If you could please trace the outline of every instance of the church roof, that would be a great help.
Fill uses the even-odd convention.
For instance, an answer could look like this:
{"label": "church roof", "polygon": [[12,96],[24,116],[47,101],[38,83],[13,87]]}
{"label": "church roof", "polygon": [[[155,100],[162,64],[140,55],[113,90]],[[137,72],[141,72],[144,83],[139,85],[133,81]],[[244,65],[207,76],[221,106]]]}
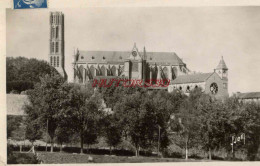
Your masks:
{"label": "church roof", "polygon": [[[131,53],[130,51],[85,51],[79,50],[78,64],[79,63],[83,63],[87,62],[92,63],[112,63],[110,64],[117,63],[124,63],[125,60],[128,59]],[[183,61],[173,52],[146,52],[146,61],[149,63],[163,64],[178,65],[184,65]],[[144,53],[140,52],[138,52],[142,55]]]}
{"label": "church roof", "polygon": [[237,93],[237,97],[241,99],[249,99],[260,98],[260,92],[249,92],[247,93]]}
{"label": "church roof", "polygon": [[222,58],[219,63],[217,67],[215,68],[218,69],[228,69],[224,61],[223,56],[222,57]]}
{"label": "church roof", "polygon": [[146,53],[147,59],[146,61],[149,63],[164,63],[174,65],[182,65],[184,64],[182,60],[180,59],[176,53],[172,52],[148,52]]}
{"label": "church roof", "polygon": [[176,84],[191,83],[195,83],[204,82],[214,73],[212,72],[210,73],[203,73],[193,74],[181,75],[176,78],[176,79],[171,82],[171,84]]}

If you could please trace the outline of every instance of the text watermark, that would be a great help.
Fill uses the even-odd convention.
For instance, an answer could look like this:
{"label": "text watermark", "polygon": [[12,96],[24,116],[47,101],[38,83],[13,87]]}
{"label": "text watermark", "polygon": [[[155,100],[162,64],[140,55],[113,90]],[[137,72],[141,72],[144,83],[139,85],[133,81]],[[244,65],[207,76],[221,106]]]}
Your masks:
{"label": "text watermark", "polygon": [[150,79],[146,80],[138,79],[118,79],[112,78],[114,79],[94,79],[92,85],[92,87],[97,87],[95,86],[102,87],[109,87],[113,86],[117,87],[121,84],[124,87],[159,87],[168,87],[170,83],[170,80],[168,79]]}

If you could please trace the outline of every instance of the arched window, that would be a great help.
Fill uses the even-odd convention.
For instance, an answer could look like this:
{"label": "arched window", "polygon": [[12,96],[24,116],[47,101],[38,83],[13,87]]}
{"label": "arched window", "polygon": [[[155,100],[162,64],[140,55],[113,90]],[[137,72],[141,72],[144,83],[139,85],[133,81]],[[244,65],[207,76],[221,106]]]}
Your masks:
{"label": "arched window", "polygon": [[54,19],[54,15],[52,15],[52,22],[53,24],[55,20]]}
{"label": "arched window", "polygon": [[177,69],[178,68],[174,67],[172,69],[172,79],[175,79],[178,75],[177,76],[178,72],[177,74]]}
{"label": "arched window", "polygon": [[59,67],[59,57],[57,57],[57,67]]}
{"label": "arched window", "polygon": [[58,14],[57,19],[57,24],[61,23],[60,22],[60,16]]}
{"label": "arched window", "polygon": [[52,66],[56,67],[56,57],[54,57],[54,65]]}
{"label": "arched window", "polygon": [[55,47],[54,44],[55,46],[54,42],[51,42],[51,53],[54,53],[54,49]]}
{"label": "arched window", "polygon": [[53,26],[51,32],[51,37],[54,38],[55,36],[55,28]]}
{"label": "arched window", "polygon": [[190,86],[187,86],[186,91],[186,92],[190,92]]}
{"label": "arched window", "polygon": [[105,76],[105,72],[106,70],[104,66],[102,66],[101,69],[101,75],[104,76]]}
{"label": "arched window", "polygon": [[93,79],[94,77],[95,69],[93,65],[90,67],[90,74],[89,72],[90,76],[89,74],[90,79]]}
{"label": "arched window", "polygon": [[84,67],[81,65],[79,68],[79,83],[83,83],[83,79],[84,77],[83,73]]}
{"label": "arched window", "polygon": [[164,79],[168,79],[168,68],[166,67],[164,67],[161,74],[163,80]]}
{"label": "arched window", "polygon": [[122,73],[123,75],[124,70],[124,66],[121,66],[119,70],[118,76],[119,74],[119,77]]}
{"label": "arched window", "polygon": [[114,65],[111,69],[111,74],[112,76],[116,76],[116,67]]}
{"label": "arched window", "polygon": [[158,67],[154,66],[156,67],[152,68],[152,79],[151,77],[152,81],[152,84],[155,84],[156,82],[156,80],[155,80],[157,77],[158,71]]}
{"label": "arched window", "polygon": [[50,57],[50,65],[53,66],[53,57]]}
{"label": "arched window", "polygon": [[57,25],[56,30],[56,38],[58,38],[59,34],[59,29]]}
{"label": "arched window", "polygon": [[56,53],[60,52],[59,51],[59,44],[60,43],[56,42]]}
{"label": "arched window", "polygon": [[179,90],[182,90],[182,87],[180,85]]}

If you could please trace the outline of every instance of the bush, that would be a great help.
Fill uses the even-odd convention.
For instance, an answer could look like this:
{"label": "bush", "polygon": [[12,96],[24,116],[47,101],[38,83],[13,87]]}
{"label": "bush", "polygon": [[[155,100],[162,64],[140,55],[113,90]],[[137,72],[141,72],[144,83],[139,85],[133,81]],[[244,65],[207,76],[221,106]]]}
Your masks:
{"label": "bush", "polygon": [[31,153],[21,153],[15,152],[13,151],[17,148],[16,147],[9,145],[7,147],[7,164],[36,164],[40,163],[37,159],[35,155]]}
{"label": "bush", "polygon": [[6,85],[7,91],[7,93],[19,94],[23,91],[30,89],[33,89],[34,85],[34,83],[33,82],[23,81],[10,81],[12,82],[7,82],[7,87]]}
{"label": "bush", "polygon": [[8,94],[9,93],[13,90],[17,91],[15,92],[17,93],[21,93],[21,92],[26,90],[33,89],[35,84],[39,82],[40,82],[40,77],[44,76],[47,74],[51,75],[56,74],[54,75],[58,74],[54,67],[51,66],[45,61],[34,59],[35,58],[30,59],[23,57],[19,57],[15,58],[11,57],[7,57],[6,60],[6,80],[7,86],[6,90]]}

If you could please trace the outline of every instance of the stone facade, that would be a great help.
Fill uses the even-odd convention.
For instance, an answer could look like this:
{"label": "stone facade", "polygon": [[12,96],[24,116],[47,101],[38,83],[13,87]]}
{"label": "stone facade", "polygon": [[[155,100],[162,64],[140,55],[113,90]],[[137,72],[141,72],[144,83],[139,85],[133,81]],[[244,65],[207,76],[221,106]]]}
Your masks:
{"label": "stone facade", "polygon": [[[128,51],[86,51],[77,49],[74,53],[72,65],[73,67],[73,81],[76,83],[84,84],[88,81],[97,78],[105,78],[109,79],[115,77],[127,79],[132,79],[141,80],[145,82],[152,80],[167,79],[171,82],[167,88],[163,87],[151,88],[152,89],[165,89],[171,92],[175,89],[177,89],[187,94],[194,88],[201,87],[204,92],[215,96],[218,98],[223,98],[228,96],[228,69],[222,57],[218,65],[214,70],[214,72],[193,74],[187,67],[185,63],[173,52],[152,52],[146,51],[145,46],[142,51],[139,51],[135,43],[133,48]],[[60,12],[50,12],[50,51],[49,55],[50,65],[56,68],[59,73],[67,79],[67,75],[64,69],[64,63],[65,59],[64,52],[64,15]]]}
{"label": "stone facade", "polygon": [[108,77],[113,76],[117,76],[126,78],[131,79],[136,79],[146,81],[150,79],[168,79],[172,81],[179,75],[184,75],[189,73],[190,71],[179,57],[175,53],[163,52],[146,52],[146,48],[141,52],[139,51],[135,43],[132,51],[125,52],[117,51],[85,51],[77,50],[73,56],[74,82],[79,83],[84,83],[89,80],[91,80],[98,76],[106,76]]}
{"label": "stone facade", "polygon": [[55,67],[56,70],[66,79],[67,79],[67,75],[64,68],[65,55],[64,54],[64,16],[62,12],[51,12],[50,15],[50,38],[49,61],[51,66]]}
{"label": "stone facade", "polygon": [[201,73],[189,74],[177,77],[176,79],[172,81],[168,88],[168,91],[171,92],[175,89],[181,90],[183,92],[187,94],[192,90],[199,87],[206,93],[214,96],[219,99],[221,99],[225,98],[229,96],[228,91],[228,69],[224,61],[223,56],[218,65],[214,70],[213,72],[209,73]]}

